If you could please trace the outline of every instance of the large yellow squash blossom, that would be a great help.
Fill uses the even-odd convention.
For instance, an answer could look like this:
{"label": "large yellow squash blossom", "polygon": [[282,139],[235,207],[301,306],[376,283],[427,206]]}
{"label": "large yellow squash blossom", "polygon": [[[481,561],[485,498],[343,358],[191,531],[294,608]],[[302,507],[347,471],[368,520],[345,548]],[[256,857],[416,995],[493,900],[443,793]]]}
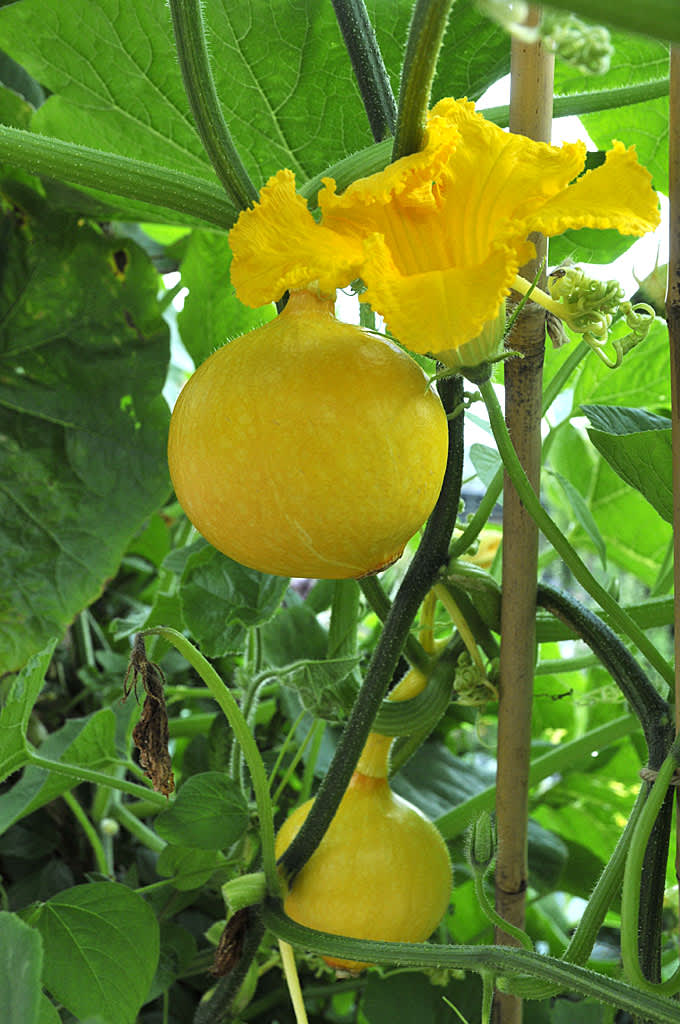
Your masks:
{"label": "large yellow squash blossom", "polygon": [[614,228],[625,235],[642,235],[659,224],[658,203],[648,171],[638,163],[635,150],[615,141],[603,164],[583,174],[587,147],[581,142],[553,146],[507,132],[485,119],[468,100],[442,99],[429,113],[423,150],[387,166],[383,171],[354,182],[339,196],[333,179],[325,178],[317,200],[323,217],[318,224],[295,189],[294,175],[283,169],[267,181],[254,208],[243,212],[229,235],[233,254],[231,276],[239,299],[253,307],[278,299],[288,289],[303,288],[313,283],[327,294],[360,278],[367,286],[360,298],[383,316],[391,333],[409,350],[435,355],[452,366],[470,364],[475,340],[489,323],[502,318],[505,298],[513,287],[526,292],[526,282],[517,277],[519,268],[535,255],[531,232],[554,236],[572,228]]}

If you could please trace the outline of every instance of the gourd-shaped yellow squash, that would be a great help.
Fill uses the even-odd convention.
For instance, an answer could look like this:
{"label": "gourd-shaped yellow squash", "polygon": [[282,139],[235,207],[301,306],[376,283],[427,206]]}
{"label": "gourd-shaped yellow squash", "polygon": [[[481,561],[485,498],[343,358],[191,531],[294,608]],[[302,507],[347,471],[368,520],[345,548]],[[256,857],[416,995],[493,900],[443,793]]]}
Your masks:
{"label": "gourd-shaped yellow squash", "polygon": [[[387,777],[387,761],[391,738],[371,733],[347,790],[319,847],[294,880],[283,905],[288,916],[307,927],[356,938],[406,942],[424,941],[433,932],[448,907],[453,873],[447,848],[438,830],[418,809],[392,792]],[[311,799],[293,812],[280,829],[276,841],[276,852],[279,857],[293,840],[312,806]],[[331,966],[357,971],[368,964],[324,956]],[[401,696],[393,692],[394,699],[404,699],[404,689],[425,681],[413,670],[401,681]]]}
{"label": "gourd-shaped yellow squash", "polygon": [[178,500],[195,527],[217,549],[246,566],[277,575],[322,578],[351,578],[374,572],[396,560],[432,510],[441,487],[447,456],[447,421],[440,400],[413,359],[395,345],[356,326],[340,323],[332,314],[333,303],[306,291],[293,293],[281,316],[217,350],[201,365],[183,388],[172,415],[168,447],[169,468]]}

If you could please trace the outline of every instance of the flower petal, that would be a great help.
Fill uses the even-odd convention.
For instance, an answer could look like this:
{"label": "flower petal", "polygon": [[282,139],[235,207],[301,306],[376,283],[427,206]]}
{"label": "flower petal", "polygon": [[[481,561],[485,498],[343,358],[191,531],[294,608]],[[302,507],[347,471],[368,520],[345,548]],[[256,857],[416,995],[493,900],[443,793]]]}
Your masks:
{"label": "flower petal", "polygon": [[334,231],[316,223],[303,198],[295,192],[295,178],[290,170],[279,170],[260,191],[260,202],[251,209],[243,211],[228,236],[232,250],[231,279],[239,298],[244,304],[255,307],[280,298],[287,289],[300,289],[316,281],[322,291],[330,293],[359,276],[362,247],[358,240],[337,235]]}
{"label": "flower petal", "polygon": [[582,169],[585,157],[585,145],[579,142],[556,147],[504,131],[478,113],[471,102],[443,99],[434,107],[431,116],[443,119],[459,131],[461,139],[447,167],[446,184],[442,199],[442,213],[453,241],[453,262],[460,265],[473,264],[486,259],[496,240],[526,238],[528,233],[519,222],[554,195],[559,194]]}
{"label": "flower petal", "polygon": [[638,161],[634,146],[626,149],[621,142],[613,142],[613,148],[606,155],[605,163],[583,175],[563,192],[545,203],[541,209],[526,217],[525,224],[528,232],[539,231],[549,236],[559,234],[568,229],[587,227],[601,229],[614,228],[626,235],[642,235],[656,227],[660,220],[658,199],[651,185],[651,175]]}
{"label": "flower petal", "polygon": [[372,308],[383,315],[392,334],[406,347],[415,352],[435,354],[456,349],[478,335],[488,321],[495,318],[520,266],[535,254],[533,244],[527,241],[514,248],[499,245],[483,263],[475,266],[452,267],[406,276],[400,273],[383,239],[376,235],[366,241],[367,262],[363,272],[367,289],[360,299],[371,303]]}

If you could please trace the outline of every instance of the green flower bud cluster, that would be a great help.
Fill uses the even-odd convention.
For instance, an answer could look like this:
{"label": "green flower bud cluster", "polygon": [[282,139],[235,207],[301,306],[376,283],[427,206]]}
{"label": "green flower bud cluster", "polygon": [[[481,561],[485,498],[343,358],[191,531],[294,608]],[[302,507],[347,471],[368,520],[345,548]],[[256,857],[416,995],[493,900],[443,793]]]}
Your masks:
{"label": "green flower bud cluster", "polygon": [[[549,277],[548,285],[551,298],[561,304],[560,316],[572,330],[583,335],[584,339],[608,367],[615,368],[620,365],[624,355],[643,340],[647,335],[655,317],[654,309],[646,303],[632,304],[628,301],[623,301],[623,289],[616,280],[602,281],[589,279],[581,267],[569,266],[560,268]],[[609,339],[609,331],[614,320],[623,318],[630,330],[629,335],[612,341],[616,359],[612,360],[602,351],[602,347]]]}
{"label": "green flower bud cluster", "polygon": [[616,280],[600,281],[588,278],[582,268],[574,265],[558,269],[548,278],[548,285],[551,297],[561,302],[564,308],[564,318],[572,329],[580,333],[592,334],[597,341],[603,342],[607,340],[609,327],[623,297],[623,290]]}
{"label": "green flower bud cluster", "polygon": [[454,690],[457,695],[459,703],[464,706],[483,706],[491,700],[498,700],[498,693],[496,688],[483,671],[474,663],[467,652],[462,652],[458,659],[454,679]]}
{"label": "green flower bud cluster", "polygon": [[588,24],[569,12],[551,11],[543,15],[540,28],[541,35],[546,45],[555,52],[556,57],[575,67],[580,71],[587,74],[603,74],[608,72],[614,50],[609,32],[605,27]]}

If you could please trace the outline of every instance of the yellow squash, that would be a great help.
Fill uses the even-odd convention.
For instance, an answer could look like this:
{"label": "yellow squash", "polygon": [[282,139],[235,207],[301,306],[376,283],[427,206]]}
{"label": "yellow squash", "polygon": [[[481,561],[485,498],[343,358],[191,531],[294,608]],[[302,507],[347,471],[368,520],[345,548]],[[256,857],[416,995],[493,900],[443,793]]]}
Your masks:
{"label": "yellow squash", "polygon": [[361,577],[395,561],[434,507],[441,486],[447,455],[447,420],[441,404],[416,363],[398,347],[355,326],[338,322],[332,314],[332,303],[309,292],[293,293],[282,316],[220,348],[200,366],[181,392],[171,420],[168,450],[170,471],[177,498],[195,527],[219,550],[244,565],[275,575],[324,578]]}
{"label": "yellow squash", "polygon": [[[392,792],[387,777],[387,761],[391,738],[371,733],[344,797],[319,847],[294,880],[283,905],[287,914],[297,922],[315,929],[356,938],[404,942],[425,941],[437,926],[448,906],[452,883],[452,869],[447,848],[438,830],[418,809]],[[276,841],[277,858],[288,848],[313,805],[311,799],[293,812],[280,829]],[[369,964],[325,956],[331,966],[357,971]],[[394,700],[415,694],[413,682],[418,673],[411,671],[401,683],[401,695],[394,694]]]}

